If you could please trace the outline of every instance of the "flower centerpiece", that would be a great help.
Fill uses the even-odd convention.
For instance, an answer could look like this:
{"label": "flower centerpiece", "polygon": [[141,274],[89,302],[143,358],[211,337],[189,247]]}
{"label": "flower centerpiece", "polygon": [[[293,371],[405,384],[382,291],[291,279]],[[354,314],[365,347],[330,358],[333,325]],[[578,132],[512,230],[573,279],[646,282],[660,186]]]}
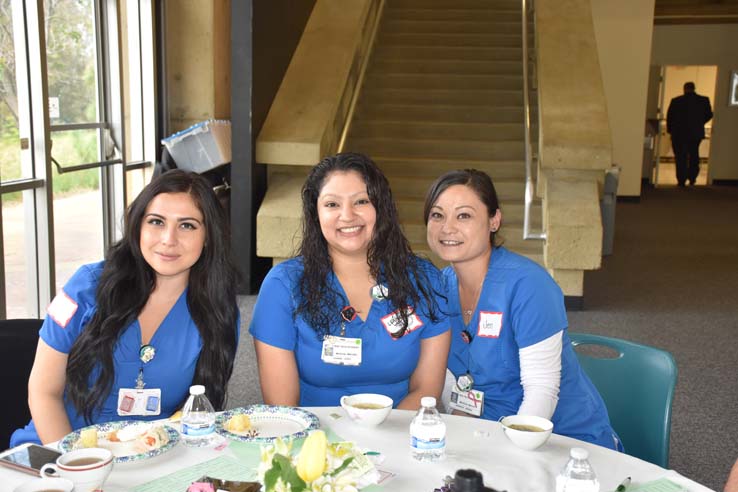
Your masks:
{"label": "flower centerpiece", "polygon": [[257,469],[258,479],[264,486],[264,492],[356,492],[361,488],[377,481],[379,475],[372,463],[354,443],[346,442],[328,443],[325,433],[319,429],[310,433],[296,457],[292,452],[292,441],[279,439],[268,445],[261,447],[260,463]]}

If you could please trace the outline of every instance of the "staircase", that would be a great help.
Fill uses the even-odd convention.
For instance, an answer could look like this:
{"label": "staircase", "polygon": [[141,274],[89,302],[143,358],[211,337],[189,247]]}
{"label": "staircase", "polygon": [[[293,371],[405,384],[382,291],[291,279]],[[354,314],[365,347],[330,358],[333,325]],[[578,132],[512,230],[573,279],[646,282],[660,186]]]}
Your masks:
{"label": "staircase", "polygon": [[[366,153],[380,166],[390,181],[404,230],[415,252],[429,257],[440,267],[443,263],[431,253],[427,245],[423,215],[424,196],[431,183],[445,171],[462,168],[474,168],[487,172],[494,181],[503,212],[503,226],[498,237],[506,247],[543,264],[543,242],[523,240],[525,166],[523,84],[522,73],[521,0],[387,0],[372,56],[344,150]],[[531,214],[534,228],[540,229],[541,203],[535,201]]]}

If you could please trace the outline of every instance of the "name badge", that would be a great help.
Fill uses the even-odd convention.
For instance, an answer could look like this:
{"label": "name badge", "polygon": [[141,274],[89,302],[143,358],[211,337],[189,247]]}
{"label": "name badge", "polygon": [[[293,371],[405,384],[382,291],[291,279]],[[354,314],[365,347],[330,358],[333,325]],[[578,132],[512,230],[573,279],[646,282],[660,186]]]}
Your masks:
{"label": "name badge", "polygon": [[[399,313],[399,309],[381,318],[381,321],[386,330],[392,335],[396,334],[402,329],[402,320]],[[405,334],[409,333],[423,326],[424,324],[416,313],[412,313],[412,308],[408,308],[407,312],[408,314],[408,324]]]}
{"label": "name badge", "polygon": [[119,416],[145,416],[160,415],[161,411],[161,389],[157,388],[146,389],[122,388],[119,390],[117,411]]}
{"label": "name badge", "polygon": [[483,410],[484,396],[484,392],[482,391],[471,389],[473,390],[464,391],[460,390],[457,385],[452,390],[449,405],[451,409],[465,412],[478,417],[481,416]]}
{"label": "name badge", "polygon": [[321,356],[322,361],[329,364],[353,366],[360,366],[362,359],[362,340],[359,338],[355,338],[332,336],[327,336],[323,342]]}
{"label": "name badge", "polygon": [[503,313],[501,312],[489,312],[481,311],[478,328],[478,336],[489,338],[498,338],[501,333]]}

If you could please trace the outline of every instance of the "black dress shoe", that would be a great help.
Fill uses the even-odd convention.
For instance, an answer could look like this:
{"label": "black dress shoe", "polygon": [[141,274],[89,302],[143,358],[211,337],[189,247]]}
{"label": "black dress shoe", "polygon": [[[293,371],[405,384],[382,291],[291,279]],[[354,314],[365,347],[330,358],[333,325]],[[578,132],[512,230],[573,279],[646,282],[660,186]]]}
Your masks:
{"label": "black dress shoe", "polygon": [[683,182],[679,182],[678,185],[680,187],[685,187],[685,183]]}

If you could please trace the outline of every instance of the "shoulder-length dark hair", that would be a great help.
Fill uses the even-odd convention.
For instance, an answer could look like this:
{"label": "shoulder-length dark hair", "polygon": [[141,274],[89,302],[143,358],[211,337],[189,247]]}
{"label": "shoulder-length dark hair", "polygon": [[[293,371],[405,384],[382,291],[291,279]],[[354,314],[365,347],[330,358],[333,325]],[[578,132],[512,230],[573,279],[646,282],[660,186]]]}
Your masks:
{"label": "shoulder-length dark hair", "polygon": [[[216,408],[222,409],[225,402],[226,386],[232,372],[237,345],[237,329],[238,308],[236,302],[237,274],[230,255],[229,232],[225,213],[207,180],[198,175],[179,170],[172,170],[152,180],[131,204],[126,213],[123,238],[109,248],[96,293],[96,311],[88,324],[71,348],[66,369],[67,383],[67,395],[79,413],[90,423],[112,389],[114,378],[113,352],[120,335],[139,315],[155,286],[156,274],[144,259],[140,247],[141,227],[147,207],[156,196],[163,193],[188,193],[204,217],[205,240],[201,256],[190,269],[187,296],[188,308],[202,339],[202,348],[198,359],[192,384],[202,384],[206,386],[208,397]],[[99,368],[99,375],[90,388],[90,374]]]}
{"label": "shoulder-length dark hair", "polygon": [[300,296],[301,300],[296,309],[295,316],[302,315],[313,328],[319,337],[330,332],[330,327],[340,323],[340,311],[349,301],[328,284],[327,278],[332,269],[332,262],[326,240],[322,233],[318,215],[317,201],[326,179],[334,172],[357,172],[366,185],[369,198],[376,211],[376,220],[372,237],[367,252],[367,261],[372,276],[377,282],[386,284],[389,302],[398,310],[403,326],[394,336],[401,337],[407,329],[409,307],[416,308],[421,302],[427,306],[428,315],[435,322],[438,318],[438,305],[434,297],[439,294],[431,288],[426,271],[421,266],[420,261],[412,252],[410,246],[401,229],[397,211],[388,181],[381,171],[371,159],[364,155],[356,153],[343,153],[325,158],[312,169],[302,189],[303,218],[302,225],[302,241],[298,254],[302,256],[304,271],[299,283]]}
{"label": "shoulder-length dark hair", "polygon": [[[431,186],[426,195],[424,207],[424,222],[427,227],[432,207],[437,201],[441,194],[449,188],[455,185],[461,185],[469,187],[485,205],[487,209],[489,217],[493,217],[500,207],[496,191],[491,178],[484,172],[474,169],[466,169],[450,171],[439,177]],[[495,248],[495,231],[490,231],[489,242]]]}

